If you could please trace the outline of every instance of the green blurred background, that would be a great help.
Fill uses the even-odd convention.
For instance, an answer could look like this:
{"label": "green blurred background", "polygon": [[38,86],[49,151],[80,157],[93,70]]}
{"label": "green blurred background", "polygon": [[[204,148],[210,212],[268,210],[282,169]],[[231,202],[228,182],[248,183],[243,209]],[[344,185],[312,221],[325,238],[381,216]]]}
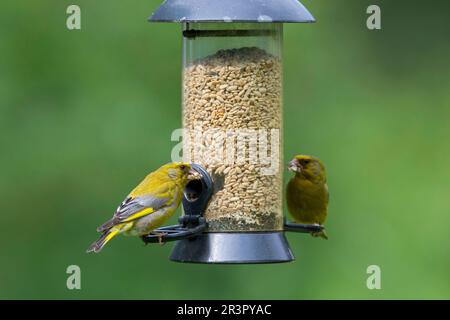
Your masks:
{"label": "green blurred background", "polygon": [[[302,1],[319,21],[315,24],[286,25],[284,43],[285,159],[299,152],[318,155],[328,165],[331,200],[327,229],[331,240],[323,241],[301,234],[287,234],[297,259],[294,263],[269,265],[192,265],[167,261],[173,244],[144,246],[140,239],[123,237],[116,239],[100,255],[87,255],[84,250],[97,236],[94,228],[108,218],[122,199],[147,172],[170,160],[172,130],[180,126],[180,91],[181,47],[180,26],[175,24],[148,24],[145,19],[160,4],[157,0],[114,1],[18,1],[1,3],[0,36],[0,191],[2,204],[0,242],[0,298],[78,299],[82,298],[147,299],[190,298],[313,299],[450,298],[450,41],[449,2],[354,0],[339,1],[307,0]],[[371,4],[379,4],[382,11],[382,30],[370,31],[366,28],[366,7]],[[66,30],[66,9],[69,4],[79,4],[82,12],[82,30]],[[366,286],[366,268],[374,263],[382,269],[382,290],[368,290]],[[66,267],[72,264],[80,265],[82,271],[81,290],[66,289]]]}

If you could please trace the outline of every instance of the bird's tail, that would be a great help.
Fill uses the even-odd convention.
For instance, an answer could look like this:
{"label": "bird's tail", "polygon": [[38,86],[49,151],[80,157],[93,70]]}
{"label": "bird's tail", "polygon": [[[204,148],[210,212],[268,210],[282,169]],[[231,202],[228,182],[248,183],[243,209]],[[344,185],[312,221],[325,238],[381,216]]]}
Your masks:
{"label": "bird's tail", "polygon": [[314,237],[320,237],[324,239],[328,240],[328,237],[325,231],[325,229],[322,229],[321,231],[314,233],[310,234]]}
{"label": "bird's tail", "polygon": [[97,232],[103,232],[107,231],[107,230],[112,228],[118,222],[114,218],[106,222],[102,225],[97,228]]}
{"label": "bird's tail", "polygon": [[119,233],[119,229],[115,228],[111,228],[113,229],[106,230],[100,237],[100,238],[93,243],[91,245],[87,250],[88,253],[93,252],[97,253],[101,251],[104,246],[107,243],[114,237]]}

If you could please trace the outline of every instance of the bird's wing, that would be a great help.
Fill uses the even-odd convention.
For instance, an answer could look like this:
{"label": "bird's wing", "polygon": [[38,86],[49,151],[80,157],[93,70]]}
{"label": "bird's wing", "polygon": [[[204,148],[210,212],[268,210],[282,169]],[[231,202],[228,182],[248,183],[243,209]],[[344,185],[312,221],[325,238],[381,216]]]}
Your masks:
{"label": "bird's wing", "polygon": [[97,232],[102,232],[110,228],[115,225],[123,223],[132,221],[154,212],[160,209],[166,205],[171,200],[167,197],[157,197],[150,195],[144,195],[135,197],[128,196],[119,206],[116,211],[112,219],[107,222],[101,226],[97,228]]}
{"label": "bird's wing", "polygon": [[122,222],[128,222],[158,210],[168,203],[169,198],[165,197],[156,197],[149,195],[145,195],[143,196],[139,196],[135,198],[128,197],[118,208],[114,216],[114,217]]}

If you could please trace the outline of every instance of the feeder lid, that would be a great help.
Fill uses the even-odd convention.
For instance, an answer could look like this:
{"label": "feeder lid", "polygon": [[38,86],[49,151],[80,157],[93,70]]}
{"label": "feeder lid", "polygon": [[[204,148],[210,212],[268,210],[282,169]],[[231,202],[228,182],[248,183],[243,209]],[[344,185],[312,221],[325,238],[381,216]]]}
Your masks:
{"label": "feeder lid", "polygon": [[306,8],[298,0],[165,0],[160,6],[149,18],[149,22],[241,22],[290,23],[315,22],[314,18]]}

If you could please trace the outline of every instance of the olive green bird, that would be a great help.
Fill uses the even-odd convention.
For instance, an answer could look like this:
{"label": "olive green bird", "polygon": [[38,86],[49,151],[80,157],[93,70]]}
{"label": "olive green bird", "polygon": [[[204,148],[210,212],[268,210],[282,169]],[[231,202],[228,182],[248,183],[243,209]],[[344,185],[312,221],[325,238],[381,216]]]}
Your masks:
{"label": "olive green bird", "polygon": [[138,236],[144,236],[150,234],[155,229],[161,226],[169,219],[179,206],[182,198],[183,192],[189,180],[198,176],[189,163],[169,163],[161,167],[147,176],[125,199],[119,206],[111,219],[96,229],[103,235],[88,248],[87,252],[99,252],[113,238],[119,234]]}
{"label": "olive green bird", "polygon": [[[288,167],[289,171],[295,172],[295,174],[288,183],[286,192],[288,209],[296,223],[309,224],[316,224],[323,225],[327,217],[329,197],[325,167],[321,161],[315,157],[304,155],[297,155],[289,163]],[[314,236],[329,239],[323,229],[322,231],[311,234]]]}

